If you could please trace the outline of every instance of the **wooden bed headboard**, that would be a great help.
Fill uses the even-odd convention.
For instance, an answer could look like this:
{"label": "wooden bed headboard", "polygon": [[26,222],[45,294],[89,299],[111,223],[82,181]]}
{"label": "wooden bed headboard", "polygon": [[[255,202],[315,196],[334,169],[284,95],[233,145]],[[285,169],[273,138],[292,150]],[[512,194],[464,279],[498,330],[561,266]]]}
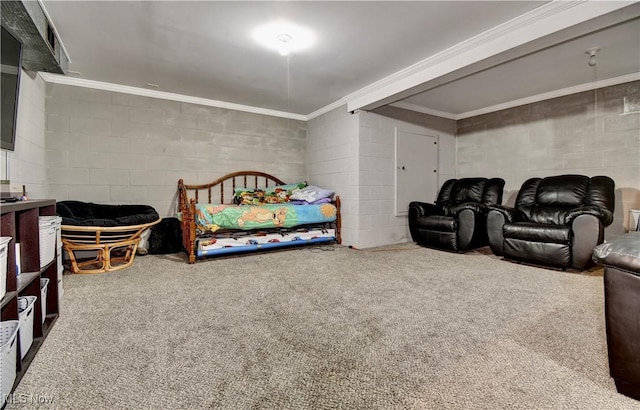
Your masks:
{"label": "wooden bed headboard", "polygon": [[193,185],[184,184],[184,182],[181,178],[178,183],[179,206],[181,210],[185,206],[187,206],[190,199],[194,199],[197,204],[200,199],[200,192],[206,192],[206,197],[202,200],[206,199],[206,203],[214,203],[225,204],[225,195],[231,198],[228,203],[232,202],[236,188],[261,189],[284,184],[284,182],[275,176],[263,172],[255,171],[240,171],[228,174],[213,181],[205,184]]}

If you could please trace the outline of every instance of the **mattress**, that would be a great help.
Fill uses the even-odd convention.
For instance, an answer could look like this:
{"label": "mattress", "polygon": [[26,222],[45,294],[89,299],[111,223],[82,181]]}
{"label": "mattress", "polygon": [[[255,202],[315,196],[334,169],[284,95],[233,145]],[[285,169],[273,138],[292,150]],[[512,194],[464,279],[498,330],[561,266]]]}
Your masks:
{"label": "mattress", "polygon": [[265,231],[251,232],[229,233],[200,238],[197,242],[197,257],[245,252],[311,244],[320,244],[335,241],[335,229],[316,226],[293,229],[284,229],[280,231]]}

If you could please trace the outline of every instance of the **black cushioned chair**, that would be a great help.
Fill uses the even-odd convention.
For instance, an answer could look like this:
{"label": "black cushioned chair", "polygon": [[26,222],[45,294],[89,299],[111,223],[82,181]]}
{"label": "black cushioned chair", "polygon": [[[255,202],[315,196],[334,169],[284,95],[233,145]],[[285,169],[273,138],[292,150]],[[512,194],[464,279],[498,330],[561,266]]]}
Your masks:
{"label": "black cushioned chair", "polygon": [[409,226],[412,239],[420,245],[461,252],[478,247],[487,245],[487,240],[485,223],[488,206],[501,204],[505,180],[498,178],[463,178],[461,179],[451,179],[445,182],[441,188],[435,203],[411,202],[409,206]]}
{"label": "black cushioned chair", "polygon": [[[78,201],[61,201],[56,204],[57,214],[62,217],[62,243],[69,256],[71,264],[71,270],[75,273],[101,273],[125,268],[132,265],[143,232],[162,220],[153,207],[145,205],[109,205],[89,203]],[[96,252],[96,258],[87,260],[80,260],[76,255],[83,252]]]}
{"label": "black cushioned chair", "polygon": [[614,206],[614,182],[611,178],[604,176],[589,177],[580,175],[562,175],[543,178],[532,178],[524,182],[517,196],[514,208],[493,206],[487,217],[487,229],[490,246],[494,254],[513,260],[565,269],[570,268],[582,270],[592,265],[592,253],[595,246],[604,241],[604,228],[612,223]]}
{"label": "black cushioned chair", "polygon": [[640,310],[640,232],[630,232],[609,242],[598,245],[593,252],[593,259],[600,264],[605,266],[604,275],[605,317],[610,375],[614,380],[618,391],[623,394],[640,400],[640,333],[640,322],[637,314]]}

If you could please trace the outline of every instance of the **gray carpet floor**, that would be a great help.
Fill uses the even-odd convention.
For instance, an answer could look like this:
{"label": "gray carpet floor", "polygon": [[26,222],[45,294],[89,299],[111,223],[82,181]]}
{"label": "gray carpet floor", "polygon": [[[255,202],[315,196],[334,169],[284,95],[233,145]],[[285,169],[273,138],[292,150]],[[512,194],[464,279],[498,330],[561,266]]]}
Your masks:
{"label": "gray carpet floor", "polygon": [[[106,274],[65,276],[61,315],[15,392],[15,397],[51,399],[38,408],[85,409],[166,409],[199,408],[256,409],[640,409],[640,403],[617,393],[608,372],[601,272],[563,272],[503,261],[484,249],[459,255],[408,244],[362,251],[341,247],[307,248],[202,261],[188,266],[183,255],[139,256],[131,268]],[[32,402],[8,404],[7,409],[35,407]]]}

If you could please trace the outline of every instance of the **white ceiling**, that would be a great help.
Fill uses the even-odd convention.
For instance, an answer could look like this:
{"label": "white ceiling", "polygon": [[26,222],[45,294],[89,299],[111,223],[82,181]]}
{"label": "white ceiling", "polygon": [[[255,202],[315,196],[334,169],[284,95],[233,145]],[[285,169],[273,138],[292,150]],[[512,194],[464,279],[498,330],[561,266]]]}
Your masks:
{"label": "white ceiling", "polygon": [[[287,112],[308,116],[360,94],[368,96],[356,108],[372,108],[378,105],[403,100],[401,104],[426,112],[439,112],[455,118],[467,113],[548,92],[587,83],[593,80],[595,71],[587,65],[586,48],[599,47],[597,71],[598,80],[640,73],[640,8],[638,2],[599,2],[595,20],[573,22],[566,18],[565,27],[555,27],[551,21],[533,37],[523,39],[515,30],[538,8],[537,18],[547,18],[539,11],[553,4],[546,1],[398,1],[381,2],[307,1],[278,2],[208,1],[72,1],[42,0],[71,61],[69,69],[81,74],[68,74],[78,82],[86,80],[150,90],[146,83],[158,84],[160,91],[267,110]],[[314,47],[291,55],[288,59],[257,44],[250,36],[253,28],[274,20],[285,20],[309,28],[317,36]],[[493,54],[479,60],[460,65],[450,64],[449,72],[432,73],[420,80],[403,74],[444,53],[455,54],[455,49],[475,38],[498,39]],[[494,32],[501,27],[510,27],[514,34],[498,38]]]}
{"label": "white ceiling", "polygon": [[[529,97],[585,84],[590,85],[593,81],[604,82],[608,79],[623,77],[627,78],[629,74],[640,73],[640,20],[636,19],[604,29],[513,60],[506,64],[502,64],[405,99],[404,103],[414,105],[416,109],[427,108],[453,114],[457,116],[467,116],[476,111]],[[594,47],[600,48],[596,55],[596,67],[588,66],[589,55],[584,51]]]}

